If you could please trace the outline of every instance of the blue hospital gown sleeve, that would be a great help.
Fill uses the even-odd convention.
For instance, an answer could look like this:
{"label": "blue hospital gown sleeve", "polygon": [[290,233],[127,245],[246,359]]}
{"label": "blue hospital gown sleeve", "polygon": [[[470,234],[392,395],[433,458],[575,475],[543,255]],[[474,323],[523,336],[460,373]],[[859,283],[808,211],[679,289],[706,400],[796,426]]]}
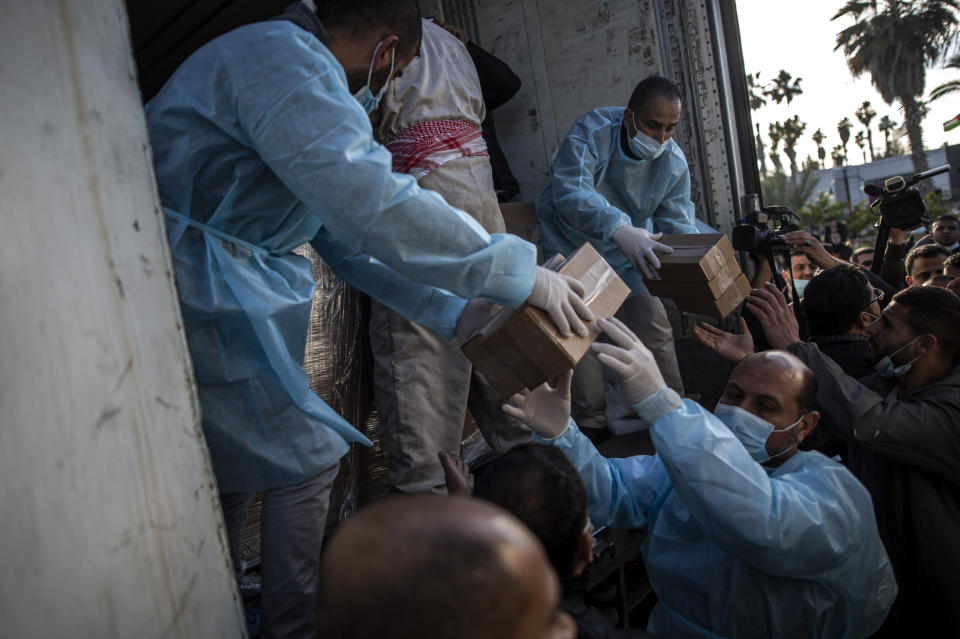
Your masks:
{"label": "blue hospital gown sleeve", "polygon": [[600,157],[591,139],[579,132],[576,126],[565,138],[552,165],[551,185],[556,222],[574,229],[611,247],[615,246],[612,239],[613,234],[620,226],[631,223],[630,216],[610,203],[597,189],[597,182],[605,160]]}
{"label": "blue hospital gown sleeve", "polygon": [[220,55],[235,62],[224,68],[233,93],[237,123],[248,139],[242,141],[254,148],[268,166],[336,238],[352,251],[371,255],[409,279],[449,290],[463,297],[481,296],[511,307],[519,306],[531,293],[536,259],[535,247],[516,237],[504,235],[489,236],[468,214],[448,206],[439,195],[420,189],[411,177],[392,173],[390,152],[372,140],[372,129],[366,114],[346,88],[345,76],[333,57],[318,41],[305,35],[291,47],[289,35],[278,31],[256,31],[256,37],[223,39],[216,45],[226,49]]}
{"label": "blue hospital gown sleeve", "polygon": [[655,456],[638,456],[624,459],[606,458],[601,455],[586,436],[582,434],[571,419],[566,431],[558,438],[546,440],[534,434],[534,441],[551,445],[560,449],[575,467],[585,486],[590,517],[595,524],[628,528],[639,528],[647,525],[651,507],[661,492],[668,488],[663,467]]}
{"label": "blue hospital gown sleeve", "polygon": [[729,429],[710,413],[690,400],[684,400],[683,405],[654,423],[651,428],[652,440],[679,497],[706,535],[732,554],[766,572],[791,577],[816,577],[841,565],[857,547],[873,513],[866,491],[845,468],[837,464],[817,466],[812,472],[792,472],[781,478],[769,476],[762,466],[754,461]]}
{"label": "blue hospital gown sleeve", "polygon": [[466,304],[466,300],[447,291],[413,282],[369,255],[353,252],[341,243],[330,237],[325,229],[310,243],[335,274],[360,290],[414,322],[432,330],[445,339],[452,339],[457,322]]}

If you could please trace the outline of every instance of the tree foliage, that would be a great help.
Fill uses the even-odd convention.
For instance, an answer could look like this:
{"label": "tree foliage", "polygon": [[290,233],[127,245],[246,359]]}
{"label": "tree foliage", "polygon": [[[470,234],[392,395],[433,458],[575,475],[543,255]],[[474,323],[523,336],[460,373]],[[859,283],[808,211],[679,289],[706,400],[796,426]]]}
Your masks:
{"label": "tree foliage", "polygon": [[958,0],[848,0],[832,19],[850,17],[858,22],[837,33],[836,48],[844,50],[850,70],[855,78],[869,72],[871,80],[887,105],[899,100],[904,113],[915,171],[927,169],[926,157],[923,151],[921,106],[919,101],[924,92],[926,66],[935,62],[945,55],[955,40],[958,21]]}

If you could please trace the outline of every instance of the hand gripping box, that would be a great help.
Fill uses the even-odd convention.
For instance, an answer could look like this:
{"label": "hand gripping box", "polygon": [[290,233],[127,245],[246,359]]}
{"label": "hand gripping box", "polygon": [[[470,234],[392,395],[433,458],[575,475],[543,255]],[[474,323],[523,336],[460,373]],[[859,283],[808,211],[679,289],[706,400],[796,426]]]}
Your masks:
{"label": "hand gripping box", "polygon": [[671,298],[680,310],[723,318],[735,310],[750,291],[750,285],[736,260],[732,245],[725,234],[678,234],[662,236],[659,241],[675,249],[673,254],[660,254],[661,268],[657,271],[661,279],[643,281],[652,295]]}
{"label": "hand gripping box", "polygon": [[[525,305],[520,309],[502,309],[479,331],[462,346],[463,351],[501,396],[505,398],[525,388],[532,389],[564,373],[576,365],[600,333],[595,320],[586,325],[590,334],[585,338],[574,335],[568,338],[562,338],[545,311]],[[585,244],[564,260],[559,254],[544,266],[576,279],[584,284],[586,302],[596,318],[612,317],[630,293],[629,288],[590,244]]]}

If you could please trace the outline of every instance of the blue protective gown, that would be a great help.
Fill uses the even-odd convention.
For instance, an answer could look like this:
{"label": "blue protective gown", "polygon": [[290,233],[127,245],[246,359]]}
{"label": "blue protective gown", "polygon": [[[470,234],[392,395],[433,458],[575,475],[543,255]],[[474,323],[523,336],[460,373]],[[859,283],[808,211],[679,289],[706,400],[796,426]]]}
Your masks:
{"label": "blue protective gown", "polygon": [[642,279],[612,239],[613,233],[624,224],[666,234],[697,233],[694,206],[690,198],[690,178],[685,156],[672,138],[660,156],[650,161],[635,160],[625,154],[620,143],[624,108],[607,107],[587,112],[577,120],[563,141],[553,162],[550,181],[536,205],[545,256],[557,253],[567,255],[589,240],[635,294],[647,291]]}
{"label": "blue protective gown", "polygon": [[290,252],[309,241],[337,275],[413,320],[449,338],[465,302],[448,291],[463,297],[483,296],[508,306],[519,306],[532,290],[536,259],[534,246],[508,235],[489,235],[466,214],[448,206],[437,194],[421,190],[411,177],[391,174],[391,155],[374,141],[368,116],[348,91],[344,70],[324,44],[321,27],[316,35],[284,20],[244,26],[207,44],[187,59],[147,107],[147,119],[185,325],[199,390],[203,425],[222,492],[261,490],[300,482],[337,462],[352,442],[370,442],[311,392],[302,364],[314,286],[309,261]]}
{"label": "blue protective gown", "polygon": [[728,428],[710,413],[688,399],[655,422],[650,429],[657,455],[615,459],[603,458],[573,423],[561,437],[547,442],[562,449],[576,467],[587,489],[590,516],[595,524],[649,528],[643,551],[649,579],[659,599],[647,629],[665,637],[820,637],[867,637],[880,626],[897,592],[891,565],[879,538],[869,494],[845,467],[816,452],[797,452],[778,468],[767,468],[755,462]]}

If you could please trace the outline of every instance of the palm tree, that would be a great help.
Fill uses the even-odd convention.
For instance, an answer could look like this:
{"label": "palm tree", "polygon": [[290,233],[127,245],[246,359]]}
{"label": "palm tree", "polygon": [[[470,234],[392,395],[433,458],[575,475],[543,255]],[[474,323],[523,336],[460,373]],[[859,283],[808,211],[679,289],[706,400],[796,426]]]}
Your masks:
{"label": "palm tree", "polygon": [[855,113],[856,117],[864,126],[866,131],[867,145],[870,152],[870,157],[871,161],[876,160],[872,140],[872,132],[870,128],[870,123],[877,114],[875,110],[871,106],[870,101],[864,101],[859,109]]}
{"label": "palm tree", "polygon": [[[763,107],[766,103],[766,99],[763,95],[763,88],[760,82],[760,72],[752,74],[747,74],[747,82],[749,102],[751,111],[756,111]],[[765,176],[767,172],[765,152],[763,141],[760,131],[759,122],[756,125],[756,141],[757,153],[760,163],[761,176]]]}
{"label": "palm tree", "polygon": [[[960,91],[960,79],[955,79],[940,85],[931,90],[929,98],[931,102],[950,93]],[[944,68],[960,69],[960,55],[956,55],[951,57]]]}
{"label": "palm tree", "polygon": [[858,21],[837,34],[837,49],[842,48],[847,58],[849,68],[855,78],[869,71],[873,83],[886,103],[900,102],[905,118],[914,168],[918,172],[928,169],[923,147],[919,98],[924,94],[925,66],[940,59],[954,40],[960,0],[883,0],[882,7],[880,0],[848,0],[832,19],[848,16]]}
{"label": "palm tree", "polygon": [[781,70],[776,78],[774,78],[769,88],[763,91],[763,95],[769,97],[779,105],[785,99],[789,105],[794,97],[803,93],[800,83],[802,78],[793,78],[791,74],[784,70]]}
{"label": "palm tree", "polygon": [[768,133],[771,143],[769,156],[774,166],[774,174],[782,173],[782,165],[778,150],[778,147],[783,137],[782,125],[778,122],[768,124]]}
{"label": "palm tree", "polygon": [[865,164],[867,161],[867,154],[865,148],[866,141],[867,137],[863,131],[858,131],[854,139],[856,144],[860,149],[863,155],[863,160]]}
{"label": "palm tree", "polygon": [[849,118],[846,117],[838,123],[838,132],[840,136],[843,150],[844,159],[845,163],[847,158],[847,144],[850,138],[850,132],[853,126]]}
{"label": "palm tree", "polygon": [[821,167],[826,168],[825,163],[826,151],[822,145],[826,137],[819,128],[811,136],[817,146],[819,159]]}
{"label": "palm tree", "polygon": [[789,160],[791,169],[791,178],[796,188],[796,179],[798,172],[798,168],[796,160],[796,144],[806,128],[806,123],[800,122],[798,114],[787,120],[781,126],[784,148],[784,152],[787,156]]}
{"label": "palm tree", "polygon": [[839,167],[843,165],[844,161],[844,151],[841,145],[836,145],[831,152],[831,156],[834,162],[834,167]]}
{"label": "palm tree", "polygon": [[878,123],[878,129],[884,134],[885,146],[885,152],[884,157],[892,157],[891,148],[891,142],[890,137],[891,131],[897,127],[897,125],[890,117],[885,115]]}

